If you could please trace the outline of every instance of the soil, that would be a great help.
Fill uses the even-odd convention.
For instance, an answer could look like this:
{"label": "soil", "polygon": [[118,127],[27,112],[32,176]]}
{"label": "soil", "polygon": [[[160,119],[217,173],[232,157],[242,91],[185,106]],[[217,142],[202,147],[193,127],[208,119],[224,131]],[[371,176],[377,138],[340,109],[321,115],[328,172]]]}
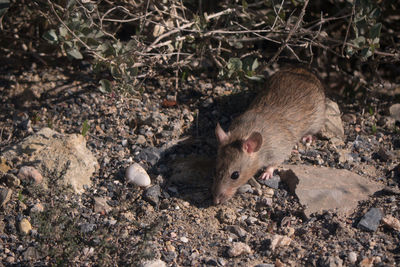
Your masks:
{"label": "soil", "polygon": [[[84,125],[90,125],[86,135],[88,148],[93,152],[100,166],[92,178],[93,184],[81,195],[74,194],[69,188],[53,187],[48,191],[24,181],[18,186],[2,185],[13,190],[10,200],[0,209],[0,266],[39,266],[56,265],[79,266],[136,266],[148,260],[159,259],[168,266],[253,266],[264,263],[270,266],[400,266],[400,232],[381,223],[375,232],[357,228],[358,223],[371,207],[378,207],[384,215],[400,219],[399,168],[400,142],[399,127],[387,112],[395,97],[376,93],[366,96],[358,93],[352,98],[327,91],[338,104],[343,114],[345,137],[343,144],[334,144],[329,140],[318,139],[309,147],[300,145],[287,162],[293,164],[321,165],[336,168],[344,168],[385,185],[386,190],[363,201],[351,215],[345,217],[330,210],[305,217],[298,199],[289,193],[283,184],[273,191],[265,185],[252,186],[222,206],[213,206],[210,189],[217,144],[213,134],[217,121],[226,129],[233,118],[245,109],[261,85],[223,81],[208,77],[206,73],[189,76],[177,86],[175,77],[167,75],[151,80],[145,80],[137,93],[114,92],[106,95],[100,92],[87,67],[39,67],[34,64],[23,70],[15,70],[9,66],[2,66],[0,76],[0,151],[44,127],[49,127],[61,133],[81,133]],[[126,183],[124,175],[125,169],[134,162],[138,162],[146,169],[152,180],[152,185],[159,185],[149,197],[149,190]],[[32,226],[32,232],[23,235],[18,225],[26,217]],[[201,158],[201,163],[179,171],[179,163]],[[105,199],[110,209],[99,211],[96,207],[95,197]],[[240,241],[250,247],[233,256],[232,250]],[[18,169],[9,161],[9,174],[17,174]],[[39,203],[45,208],[40,212],[31,209]],[[285,242],[275,245],[278,237],[288,237]],[[340,157],[344,151],[350,155],[351,159]]]}

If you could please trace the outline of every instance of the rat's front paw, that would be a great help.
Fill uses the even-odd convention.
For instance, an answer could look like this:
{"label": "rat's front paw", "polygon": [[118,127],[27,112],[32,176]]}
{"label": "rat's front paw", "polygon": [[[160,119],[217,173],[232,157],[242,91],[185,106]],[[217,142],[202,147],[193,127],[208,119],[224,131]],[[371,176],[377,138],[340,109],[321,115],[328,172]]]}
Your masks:
{"label": "rat's front paw", "polygon": [[275,168],[270,166],[271,167],[269,167],[263,172],[259,178],[261,180],[265,180],[269,179],[273,177],[273,173]]}

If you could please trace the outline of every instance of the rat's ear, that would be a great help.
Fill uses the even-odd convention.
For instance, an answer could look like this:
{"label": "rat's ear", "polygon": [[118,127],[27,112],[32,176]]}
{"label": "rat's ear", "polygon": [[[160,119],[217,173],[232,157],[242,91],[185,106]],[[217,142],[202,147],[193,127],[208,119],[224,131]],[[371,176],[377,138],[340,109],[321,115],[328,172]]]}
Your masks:
{"label": "rat's ear", "polygon": [[219,123],[217,123],[217,125],[215,129],[215,134],[219,143],[220,144],[225,143],[227,142],[229,137],[227,133],[222,129]]}
{"label": "rat's ear", "polygon": [[260,148],[262,144],[262,137],[260,133],[258,132],[253,132],[248,139],[243,142],[243,150],[248,153],[250,154],[258,151]]}

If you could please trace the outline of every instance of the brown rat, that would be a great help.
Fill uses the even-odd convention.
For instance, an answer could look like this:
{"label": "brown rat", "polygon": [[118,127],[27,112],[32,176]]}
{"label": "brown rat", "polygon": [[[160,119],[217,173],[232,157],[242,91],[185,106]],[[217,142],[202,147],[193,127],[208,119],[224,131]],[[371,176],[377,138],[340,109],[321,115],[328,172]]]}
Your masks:
{"label": "brown rat", "polygon": [[258,170],[266,165],[267,169],[261,176],[261,180],[271,178],[275,167],[282,162],[290,154],[293,147],[302,137],[317,133],[325,123],[325,96],[323,86],[318,77],[306,69],[293,67],[284,69],[273,74],[267,82],[267,88],[258,94],[245,113],[233,120],[227,133],[217,124],[215,131],[216,136],[219,143],[216,167],[216,173],[212,190],[215,204],[223,203],[234,195],[237,189],[255,175]]}

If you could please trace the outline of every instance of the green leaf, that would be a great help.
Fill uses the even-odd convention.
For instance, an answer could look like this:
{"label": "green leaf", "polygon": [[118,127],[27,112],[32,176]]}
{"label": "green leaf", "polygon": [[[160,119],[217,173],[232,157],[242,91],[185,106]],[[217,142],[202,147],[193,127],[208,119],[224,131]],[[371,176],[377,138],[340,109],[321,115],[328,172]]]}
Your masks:
{"label": "green leaf", "polygon": [[82,127],[82,128],[81,132],[82,136],[86,136],[87,133],[90,128],[89,124],[87,119],[86,119],[83,124]]}
{"label": "green leaf", "polygon": [[59,28],[59,32],[61,37],[66,38],[66,36],[67,36],[69,32],[68,31],[64,26],[60,26]]}
{"label": "green leaf", "polygon": [[255,58],[252,65],[251,70],[253,70],[253,71],[257,69],[259,65],[257,58]]}
{"label": "green leaf", "polygon": [[382,27],[382,23],[376,23],[375,25],[370,28],[370,30],[369,35],[371,39],[379,38],[380,36],[381,29]]}
{"label": "green leaf", "polygon": [[356,46],[356,48],[360,48],[364,46],[366,42],[366,41],[365,37],[361,36],[359,37],[354,39],[350,42]]}
{"label": "green leaf", "polygon": [[235,71],[242,70],[242,61],[238,58],[230,58],[228,62],[227,67],[230,70]]}
{"label": "green leaf", "polygon": [[106,79],[103,79],[98,82],[100,83],[99,90],[103,93],[110,93],[112,90],[112,86],[110,81]]}
{"label": "green leaf", "polygon": [[245,76],[247,79],[259,82],[262,82],[264,80],[264,76],[260,75],[256,75],[252,76],[245,75]]}
{"label": "green leaf", "polygon": [[54,29],[52,29],[48,31],[43,34],[43,38],[52,44],[55,44],[58,40],[57,34],[56,33]]}
{"label": "green leaf", "polygon": [[78,49],[74,48],[71,49],[67,51],[67,55],[75,59],[83,59],[83,57],[81,53],[80,53]]}

